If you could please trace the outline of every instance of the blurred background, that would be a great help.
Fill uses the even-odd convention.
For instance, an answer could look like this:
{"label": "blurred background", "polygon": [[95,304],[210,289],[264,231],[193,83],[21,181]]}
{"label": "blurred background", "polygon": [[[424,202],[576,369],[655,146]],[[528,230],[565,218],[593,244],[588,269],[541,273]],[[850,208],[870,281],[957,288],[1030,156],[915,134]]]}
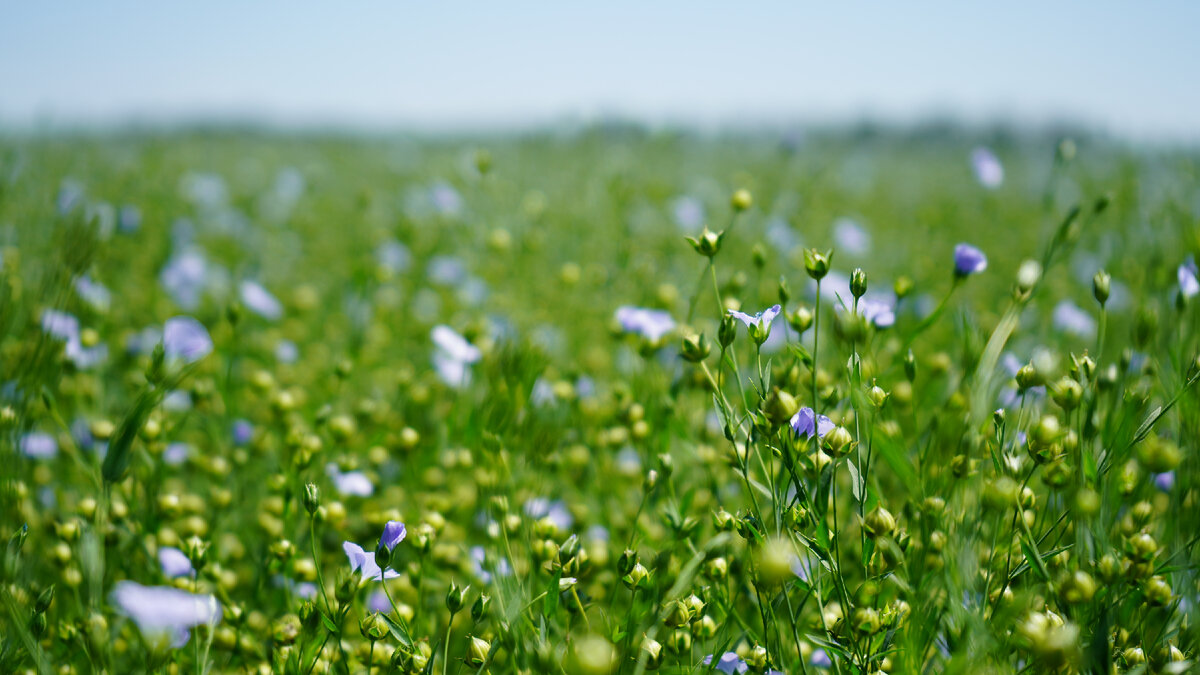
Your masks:
{"label": "blurred background", "polygon": [[0,18],[0,129],[27,130],[228,124],[310,129],[458,132],[530,129],[614,119],[703,130],[868,124],[911,125],[935,120],[967,125],[1024,128],[1070,127],[1129,141],[1194,144],[1200,137],[1200,90],[1195,81],[1200,59],[1200,3],[1186,1],[1059,3],[1030,2],[794,3],[636,2],[621,0],[602,3],[467,2],[249,3],[218,0],[197,4],[69,1],[51,3],[12,3]]}

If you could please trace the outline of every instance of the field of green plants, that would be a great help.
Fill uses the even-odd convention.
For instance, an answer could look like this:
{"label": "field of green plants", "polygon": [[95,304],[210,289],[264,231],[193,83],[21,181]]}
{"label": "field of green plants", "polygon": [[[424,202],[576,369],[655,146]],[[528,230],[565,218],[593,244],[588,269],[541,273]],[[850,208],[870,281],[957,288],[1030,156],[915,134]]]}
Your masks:
{"label": "field of green plants", "polygon": [[703,136],[612,126],[563,133],[445,138],[291,135],[234,131],[17,136],[0,139],[0,635],[0,673],[430,673],[781,673],[1187,673],[1198,656],[1200,355],[1200,153],[1040,135],[878,132]]}

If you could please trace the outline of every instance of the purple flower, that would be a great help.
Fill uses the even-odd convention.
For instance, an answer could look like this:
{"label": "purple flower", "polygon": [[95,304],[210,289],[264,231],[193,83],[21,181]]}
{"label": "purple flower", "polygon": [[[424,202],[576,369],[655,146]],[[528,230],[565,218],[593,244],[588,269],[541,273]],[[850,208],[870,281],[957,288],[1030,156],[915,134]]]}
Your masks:
{"label": "purple flower", "polygon": [[971,152],[970,161],[976,178],[983,187],[990,189],[995,189],[1003,183],[1004,175],[1003,165],[991,150],[985,147],[977,147]]}
{"label": "purple flower", "polygon": [[20,439],[20,449],[22,454],[29,458],[42,459],[47,459],[55,457],[58,451],[58,444],[54,436],[48,433],[39,431],[34,431],[26,434]]}
{"label": "purple flower", "polygon": [[382,570],[375,561],[374,554],[366,552],[361,546],[346,540],[343,545],[343,550],[347,555],[353,571],[358,571],[364,579],[380,580],[400,577],[399,573],[392,569]]}
{"label": "purple flower", "polygon": [[524,503],[524,510],[527,516],[534,519],[547,519],[558,528],[565,531],[570,530],[574,522],[574,518],[562,500],[551,501],[545,498],[531,498]]}
{"label": "purple flower", "polygon": [[1192,256],[1188,256],[1184,263],[1180,265],[1177,271],[1177,276],[1181,294],[1185,297],[1189,299],[1200,293],[1200,270]]}
{"label": "purple flower", "polygon": [[47,309],[41,313],[41,326],[44,332],[60,340],[69,342],[78,340],[80,331],[78,319],[72,315],[55,309]]}
{"label": "purple flower", "polygon": [[[470,549],[469,554],[476,576],[485,584],[490,584],[494,576],[486,569],[487,558],[485,549],[481,546],[475,546]],[[495,562],[495,573],[502,577],[511,575],[512,569],[508,562],[505,558],[501,557]]]}
{"label": "purple flower", "polygon": [[438,213],[444,216],[457,216],[462,210],[463,206],[463,202],[462,198],[454,188],[445,182],[437,182],[430,187],[429,196],[430,202]]}
{"label": "purple flower", "polygon": [[177,316],[169,319],[165,322],[163,332],[163,344],[166,357],[173,360],[180,360],[188,364],[196,362],[211,353],[213,346],[211,338],[206,328],[196,319],[186,316]]}
{"label": "purple flower", "polygon": [[185,463],[191,452],[191,446],[183,442],[172,442],[167,445],[163,453],[163,462],[169,465],[175,466]]}
{"label": "purple flower", "polygon": [[272,321],[278,320],[283,314],[282,304],[268,291],[260,283],[250,280],[243,280],[239,287],[241,300],[246,307],[263,318]]}
{"label": "purple flower", "polygon": [[987,267],[987,259],[985,254],[977,248],[965,243],[959,243],[954,250],[955,276],[966,277],[984,271]]}
{"label": "purple flower", "polygon": [[275,357],[280,363],[289,364],[295,363],[299,357],[299,348],[293,341],[282,339],[276,343],[275,351]]}
{"label": "purple flower", "polygon": [[882,301],[864,298],[860,300],[858,307],[860,314],[870,323],[878,328],[886,328],[894,325],[896,317],[892,305]]}
{"label": "purple flower", "polygon": [[817,648],[812,653],[810,657],[810,663],[814,666],[820,668],[828,668],[832,666],[832,661],[827,652],[822,648]]}
{"label": "purple flower", "polygon": [[105,344],[100,344],[88,347],[82,343],[78,318],[68,313],[48,308],[41,313],[41,325],[44,332],[58,339],[66,342],[64,354],[67,360],[71,361],[77,368],[88,369],[104,361],[107,357],[107,348]]}
{"label": "purple flower", "polygon": [[[717,659],[715,666],[715,670],[730,675],[745,673],[749,670],[748,664],[744,661],[734,652],[726,652]],[[713,655],[706,656],[702,662],[703,665],[710,666],[713,664]]]}
{"label": "purple flower", "polygon": [[385,548],[390,552],[394,550],[395,546],[405,538],[406,534],[406,526],[402,523],[398,521],[388,521],[385,525],[383,532],[380,538],[379,545]]}
{"label": "purple flower", "polygon": [[387,613],[392,610],[391,602],[384,590],[375,590],[369,596],[367,602],[367,610],[374,612]]}
{"label": "purple flower", "polygon": [[1057,304],[1053,312],[1053,323],[1056,328],[1064,332],[1069,333],[1078,337],[1090,339],[1096,335],[1097,327],[1096,320],[1087,312],[1068,300],[1063,300]]}
{"label": "purple flower", "polygon": [[244,446],[252,440],[254,429],[253,425],[248,421],[244,419],[238,419],[233,422],[231,433],[234,444],[238,446]]}
{"label": "purple flower", "polygon": [[753,315],[734,310],[728,310],[728,314],[742,321],[749,328],[757,328],[761,329],[769,326],[781,311],[781,306],[777,304]]}
{"label": "purple flower", "polygon": [[821,438],[836,426],[826,415],[815,415],[815,411],[809,407],[802,407],[793,417],[790,421],[791,426],[796,434],[812,438],[814,434]]}
{"label": "purple flower", "polygon": [[1169,471],[1154,475],[1154,483],[1159,490],[1165,492],[1169,492],[1173,489],[1175,482],[1175,471]]}
{"label": "purple flower", "polygon": [[672,213],[679,228],[686,231],[698,230],[705,220],[705,210],[703,204],[694,197],[685,195],[675,199],[672,205]]}
{"label": "purple flower", "polygon": [[382,269],[394,273],[406,271],[411,265],[412,256],[408,248],[398,241],[390,240],[383,243],[376,249],[375,256],[377,265]]}
{"label": "purple flower", "polygon": [[97,311],[102,312],[107,312],[111,304],[111,293],[106,287],[84,275],[77,278],[75,282],[75,287],[76,291],[81,298]]}
{"label": "purple flower", "polygon": [[357,471],[341,472],[336,463],[329,463],[326,468],[327,473],[338,491],[343,495],[365,497],[372,495],[375,487],[364,473]]}
{"label": "purple flower", "polygon": [[118,229],[125,234],[136,232],[140,228],[142,217],[140,209],[135,205],[123,205],[119,211],[118,216]]}
{"label": "purple flower", "polygon": [[871,244],[871,236],[863,227],[853,220],[848,218],[841,218],[834,225],[833,237],[838,250],[846,252],[853,256],[863,256],[870,252]]}
{"label": "purple flower", "polygon": [[617,309],[615,318],[625,332],[640,335],[650,342],[656,342],[674,329],[676,324],[669,312],[666,311],[629,306],[622,306]]}
{"label": "purple flower", "polygon": [[179,549],[167,546],[159,547],[158,558],[163,574],[168,578],[173,578],[192,575],[193,567],[188,557]]}
{"label": "purple flower", "polygon": [[176,304],[186,311],[193,311],[199,304],[201,295],[207,285],[208,267],[204,256],[196,251],[186,251],[171,258],[160,273],[160,281]]}
{"label": "purple flower", "polygon": [[117,583],[111,596],[113,603],[136,623],[144,636],[153,641],[169,640],[172,647],[179,648],[188,641],[187,629],[199,625],[215,626],[222,618],[222,607],[212,594],[199,595],[171,587],[148,587],[126,579]]}

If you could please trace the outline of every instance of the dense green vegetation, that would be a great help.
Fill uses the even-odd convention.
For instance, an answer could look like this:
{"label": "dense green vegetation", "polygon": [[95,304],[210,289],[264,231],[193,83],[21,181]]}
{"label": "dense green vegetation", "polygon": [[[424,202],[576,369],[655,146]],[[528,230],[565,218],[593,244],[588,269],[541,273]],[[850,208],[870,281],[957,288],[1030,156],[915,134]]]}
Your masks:
{"label": "dense green vegetation", "polygon": [[6,468],[0,475],[0,672],[569,673],[1188,672],[1197,652],[1197,355],[1200,186],[1196,153],[1144,150],[1098,140],[945,133],[707,137],[603,127],[571,134],[451,139],[291,136],[245,133],[16,137],[0,141],[0,448]]}

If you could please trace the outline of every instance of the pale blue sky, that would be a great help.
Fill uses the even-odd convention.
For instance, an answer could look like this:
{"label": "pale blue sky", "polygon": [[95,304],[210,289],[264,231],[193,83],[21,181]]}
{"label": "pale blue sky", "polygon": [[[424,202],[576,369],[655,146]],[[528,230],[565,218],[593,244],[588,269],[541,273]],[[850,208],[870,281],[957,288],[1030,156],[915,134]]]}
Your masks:
{"label": "pale blue sky", "polygon": [[9,125],[99,123],[241,118],[286,124],[437,128],[512,126],[616,112],[652,122],[684,122],[705,127],[753,121],[913,121],[935,113],[972,122],[999,120],[1035,123],[1067,119],[1127,138],[1200,141],[1200,2],[923,2],[546,2],[242,2],[211,0],[203,3],[63,0],[9,4],[0,13],[0,121]]}

